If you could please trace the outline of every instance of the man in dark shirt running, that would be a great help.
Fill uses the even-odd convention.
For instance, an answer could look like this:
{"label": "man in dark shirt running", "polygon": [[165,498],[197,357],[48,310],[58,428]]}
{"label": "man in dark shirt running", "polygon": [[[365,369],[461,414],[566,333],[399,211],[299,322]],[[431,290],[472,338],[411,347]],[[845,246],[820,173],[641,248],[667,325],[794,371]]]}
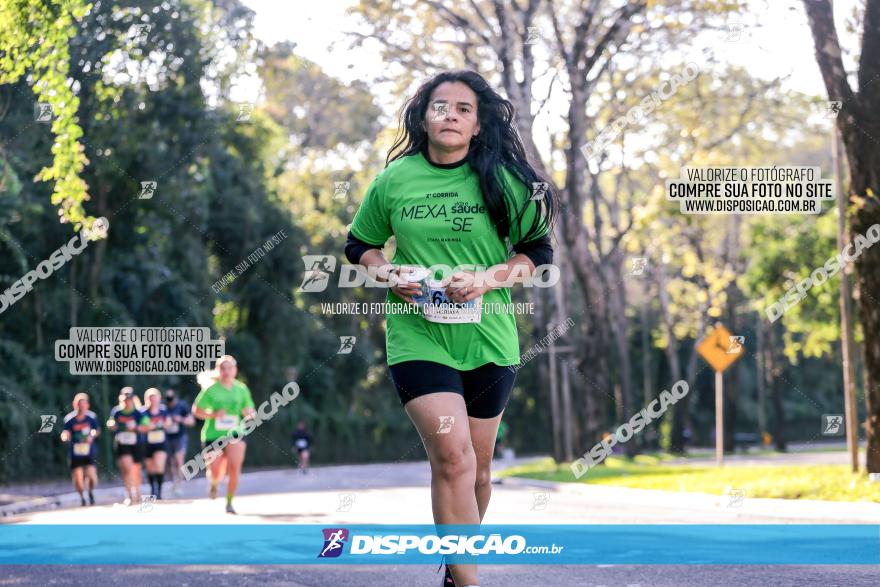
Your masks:
{"label": "man in dark shirt running", "polygon": [[306,429],[304,421],[299,421],[297,427],[292,436],[291,445],[297,450],[299,458],[299,467],[302,473],[306,474],[308,470],[310,454],[310,449],[312,442],[311,436]]}

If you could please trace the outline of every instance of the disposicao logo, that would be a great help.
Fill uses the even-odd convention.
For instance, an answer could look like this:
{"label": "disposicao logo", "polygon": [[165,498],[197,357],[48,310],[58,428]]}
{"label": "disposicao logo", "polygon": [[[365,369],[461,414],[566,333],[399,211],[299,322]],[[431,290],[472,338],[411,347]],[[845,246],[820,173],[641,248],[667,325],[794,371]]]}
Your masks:
{"label": "disposicao logo", "polygon": [[323,550],[319,553],[318,558],[333,558],[338,557],[342,554],[344,545],[348,541],[349,531],[344,528],[327,528],[322,529],[324,537]]}

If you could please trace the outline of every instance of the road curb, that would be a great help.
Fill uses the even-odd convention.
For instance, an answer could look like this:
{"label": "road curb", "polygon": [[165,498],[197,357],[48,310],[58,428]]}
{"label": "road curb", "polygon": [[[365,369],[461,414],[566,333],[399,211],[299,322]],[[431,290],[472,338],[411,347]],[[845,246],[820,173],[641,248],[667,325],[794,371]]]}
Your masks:
{"label": "road curb", "polygon": [[[77,507],[81,507],[80,494],[73,492],[45,497],[23,499],[0,507],[0,519],[13,517],[34,512]],[[122,487],[113,488],[98,488],[92,493],[95,497],[95,505],[106,505],[118,500]]]}
{"label": "road curb", "polygon": [[684,508],[694,511],[717,512],[728,512],[733,516],[755,516],[771,518],[810,519],[830,523],[853,523],[880,524],[880,503],[861,501],[833,501],[744,497],[740,506],[730,507],[731,496],[692,492],[665,491],[583,483],[563,483],[514,477],[504,477],[502,485],[513,487],[535,487],[582,496],[589,502],[591,498],[606,504],[654,506],[667,509]]}

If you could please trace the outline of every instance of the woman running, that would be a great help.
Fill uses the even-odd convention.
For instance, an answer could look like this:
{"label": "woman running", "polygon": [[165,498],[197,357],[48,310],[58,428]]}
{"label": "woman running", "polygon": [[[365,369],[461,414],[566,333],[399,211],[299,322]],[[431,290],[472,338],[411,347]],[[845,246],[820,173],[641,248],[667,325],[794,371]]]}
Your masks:
{"label": "woman running", "polygon": [[107,424],[107,428],[114,433],[113,445],[117,463],[126,492],[125,505],[130,505],[141,501],[140,487],[141,483],[141,466],[143,449],[138,431],[138,427],[142,419],[141,405],[132,387],[123,387],[118,397],[119,404],[112,409]]}
{"label": "woman running", "polygon": [[145,452],[146,467],[152,495],[156,495],[156,499],[162,499],[161,491],[164,480],[164,472],[166,461],[166,433],[165,428],[168,423],[168,415],[165,405],[161,403],[161,392],[155,388],[149,388],[143,396],[147,407],[143,410],[143,414],[138,430],[146,435]]}
{"label": "woman running", "polygon": [[[422,85],[401,114],[401,133],[387,158],[385,168],[371,183],[351,225],[345,250],[348,260],[375,269],[379,279],[391,286],[385,300],[392,305],[417,304],[419,312],[394,311],[386,314],[387,362],[401,403],[419,433],[431,464],[433,516],[436,524],[479,524],[487,509],[491,492],[491,464],[497,430],[512,388],[520,355],[515,315],[502,311],[482,311],[488,303],[498,309],[511,302],[509,285],[530,280],[537,266],[552,263],[550,238],[557,210],[551,184],[530,165],[515,127],[513,104],[499,96],[478,73],[470,71],[443,72]],[[477,565],[448,565],[443,585],[477,586]],[[435,279],[439,273],[412,270],[413,267],[469,268]],[[393,264],[387,261],[381,249],[392,234],[397,238]]]}
{"label": "woman running", "polygon": [[226,512],[232,514],[236,513],[232,505],[232,500],[236,490],[245,456],[246,446],[242,423],[243,418],[252,417],[255,412],[255,407],[250,390],[244,383],[236,379],[237,371],[237,363],[231,355],[225,355],[217,360],[215,370],[219,379],[201,391],[193,403],[193,413],[196,417],[205,421],[201,431],[202,449],[206,448],[215,441],[225,436],[230,436],[234,430],[238,431],[223,449],[221,455],[209,465],[207,475],[209,482],[209,495],[211,499],[216,498],[219,484],[227,473],[229,477],[226,496]]}
{"label": "woman running", "polygon": [[84,478],[89,481],[88,496],[90,505],[94,505],[95,501],[93,491],[97,485],[97,473],[95,465],[96,451],[95,439],[100,435],[100,426],[95,413],[89,410],[89,399],[87,394],[82,392],[75,395],[72,402],[73,410],[65,416],[61,438],[62,442],[70,442],[70,464],[74,485],[81,498],[81,506],[87,506],[84,494]]}

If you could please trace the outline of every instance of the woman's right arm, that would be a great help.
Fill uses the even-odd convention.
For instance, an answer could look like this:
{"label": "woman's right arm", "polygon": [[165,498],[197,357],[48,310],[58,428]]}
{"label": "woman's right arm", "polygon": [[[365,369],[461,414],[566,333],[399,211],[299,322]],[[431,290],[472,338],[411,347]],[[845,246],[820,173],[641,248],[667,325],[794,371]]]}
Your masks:
{"label": "woman's right arm", "polygon": [[201,420],[206,420],[212,418],[212,413],[199,406],[205,402],[208,389],[208,386],[199,392],[193,402],[190,411],[193,416]]}
{"label": "woman's right arm", "polygon": [[[385,258],[381,249],[368,249],[361,256],[359,260],[360,264],[368,268],[372,266],[375,267],[376,280],[383,283],[389,283],[392,273],[395,274],[395,279],[399,274],[399,267],[392,264]],[[399,283],[390,287],[391,291],[396,295],[408,303],[417,304],[411,297],[420,291],[420,285],[417,283],[408,283],[397,279],[394,281]]]}
{"label": "woman's right arm", "polygon": [[[345,249],[345,255],[352,264],[359,264],[371,270],[370,277],[381,283],[390,283],[392,292],[405,301],[415,304],[411,296],[421,288],[416,284],[401,283],[397,277],[399,269],[387,260],[382,252],[383,246],[393,234],[390,208],[387,204],[385,190],[388,177],[383,171],[370,184],[349,228]],[[355,236],[355,231],[362,239]]]}
{"label": "woman's right arm", "polygon": [[192,410],[192,414],[197,418],[204,420],[213,419],[221,416],[224,414],[224,410],[212,411],[207,411],[200,408],[194,405]]}

